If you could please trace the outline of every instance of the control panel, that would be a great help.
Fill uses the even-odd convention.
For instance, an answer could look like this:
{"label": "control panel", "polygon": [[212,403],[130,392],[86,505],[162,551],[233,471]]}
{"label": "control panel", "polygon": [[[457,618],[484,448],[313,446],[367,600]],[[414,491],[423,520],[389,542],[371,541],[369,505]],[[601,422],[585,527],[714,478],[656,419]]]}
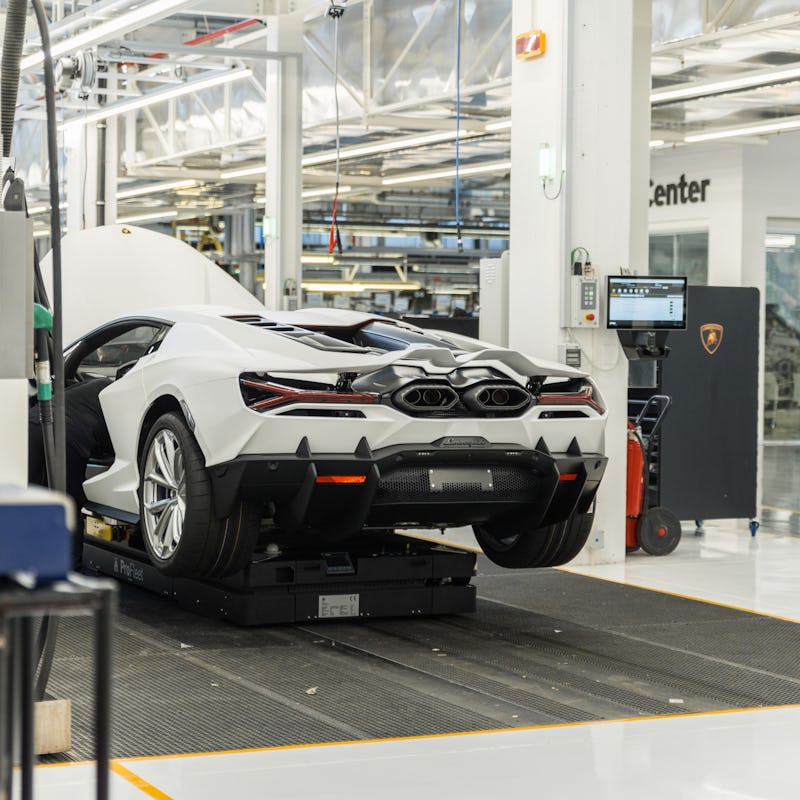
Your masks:
{"label": "control panel", "polygon": [[570,311],[569,328],[599,328],[600,314],[599,283],[597,277],[584,275],[571,275],[570,279],[571,283]]}

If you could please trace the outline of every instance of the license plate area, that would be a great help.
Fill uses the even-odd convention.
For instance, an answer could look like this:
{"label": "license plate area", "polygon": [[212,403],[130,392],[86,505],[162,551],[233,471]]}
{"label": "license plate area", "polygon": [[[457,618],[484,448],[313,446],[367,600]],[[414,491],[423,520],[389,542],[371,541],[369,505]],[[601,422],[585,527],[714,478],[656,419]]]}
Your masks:
{"label": "license plate area", "polygon": [[489,492],[493,491],[493,479],[491,469],[474,467],[435,467],[429,469],[430,492],[435,493],[472,491]]}

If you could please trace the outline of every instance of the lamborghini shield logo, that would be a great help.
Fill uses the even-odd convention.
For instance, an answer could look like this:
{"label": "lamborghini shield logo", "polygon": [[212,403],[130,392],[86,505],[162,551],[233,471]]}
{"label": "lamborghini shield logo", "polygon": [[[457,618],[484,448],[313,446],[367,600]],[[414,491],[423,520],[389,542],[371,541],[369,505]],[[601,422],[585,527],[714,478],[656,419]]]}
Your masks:
{"label": "lamborghini shield logo", "polygon": [[710,355],[714,355],[720,347],[723,338],[724,330],[723,325],[716,323],[710,323],[700,326],[700,336],[704,348]]}

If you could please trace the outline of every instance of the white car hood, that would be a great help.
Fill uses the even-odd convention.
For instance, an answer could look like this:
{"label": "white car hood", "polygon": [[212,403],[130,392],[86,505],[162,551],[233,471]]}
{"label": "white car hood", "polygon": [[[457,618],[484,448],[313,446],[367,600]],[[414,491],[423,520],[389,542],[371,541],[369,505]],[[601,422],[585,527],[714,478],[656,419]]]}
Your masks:
{"label": "white car hood", "polygon": [[[188,245],[172,237],[130,225],[111,225],[69,233],[62,241],[62,286],[63,342],[69,343],[96,327],[119,317],[128,316],[137,309],[158,306],[213,303],[264,314],[264,306],[238,283],[210,260]],[[42,272],[48,292],[52,299],[52,257],[49,253],[42,261]]]}

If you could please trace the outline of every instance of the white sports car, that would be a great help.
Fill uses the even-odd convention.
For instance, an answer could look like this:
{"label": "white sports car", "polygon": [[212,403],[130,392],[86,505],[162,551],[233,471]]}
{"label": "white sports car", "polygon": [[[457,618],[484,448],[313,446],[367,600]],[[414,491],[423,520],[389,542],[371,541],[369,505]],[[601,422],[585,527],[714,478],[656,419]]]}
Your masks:
{"label": "white sports car", "polygon": [[[551,566],[571,560],[585,543],[591,526],[594,498],[606,464],[603,447],[606,412],[594,382],[576,370],[453,334],[424,330],[379,316],[328,309],[269,312],[202,255],[170,238],[139,229],[112,226],[67,237],[64,244],[65,336],[94,315],[95,329],[78,337],[66,351],[65,373],[68,383],[100,375],[115,378],[99,395],[114,452],[105,465],[93,464],[84,486],[90,513],[137,524],[152,562],[167,575],[220,576],[240,570],[265,545],[319,542],[321,547],[392,528],[443,528],[471,524],[484,551],[494,562],[507,567]],[[222,292],[225,305],[171,306],[121,313],[147,295],[203,303]]]}

